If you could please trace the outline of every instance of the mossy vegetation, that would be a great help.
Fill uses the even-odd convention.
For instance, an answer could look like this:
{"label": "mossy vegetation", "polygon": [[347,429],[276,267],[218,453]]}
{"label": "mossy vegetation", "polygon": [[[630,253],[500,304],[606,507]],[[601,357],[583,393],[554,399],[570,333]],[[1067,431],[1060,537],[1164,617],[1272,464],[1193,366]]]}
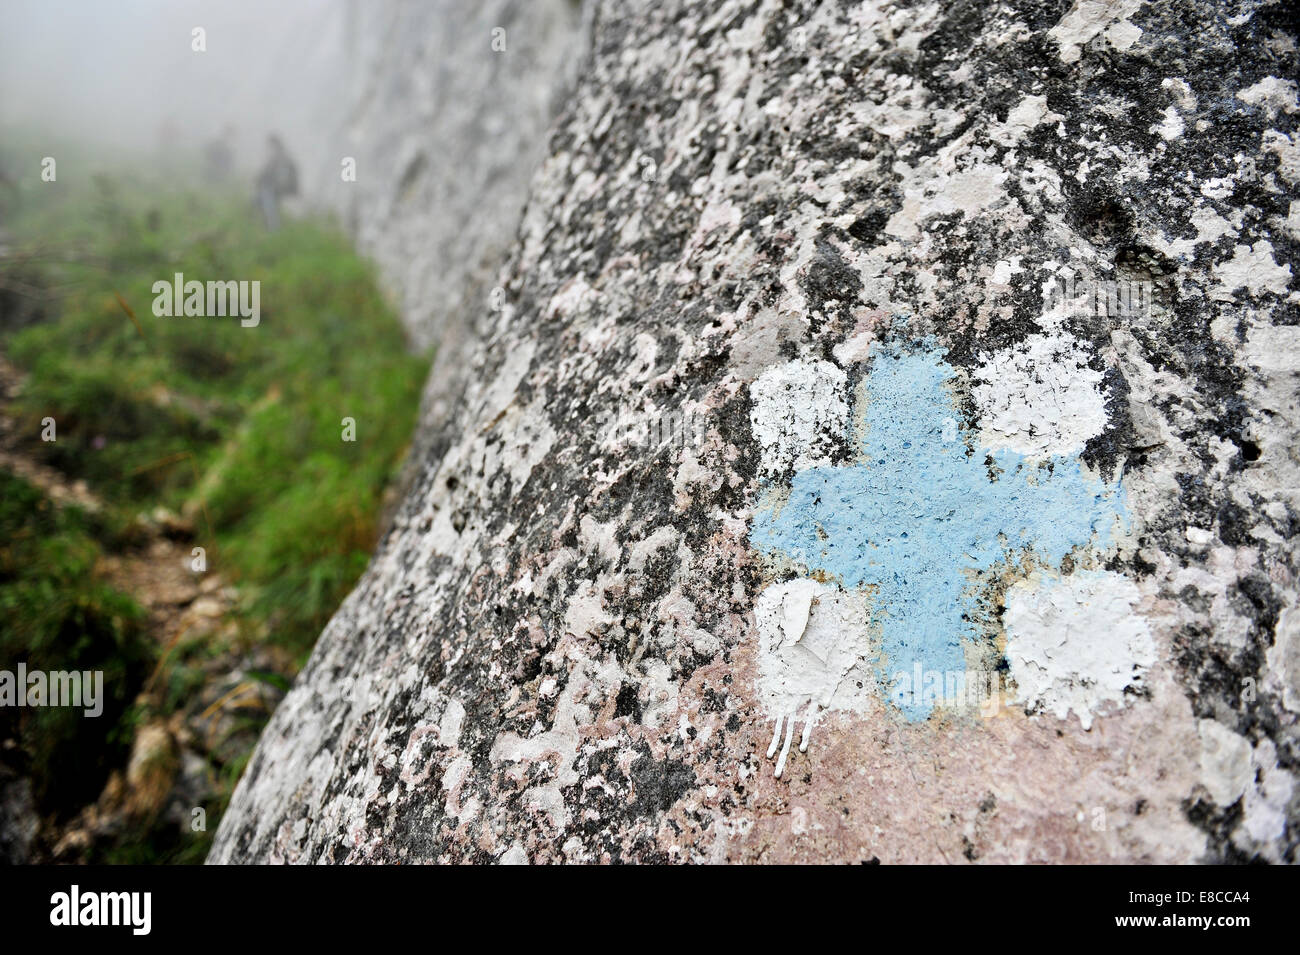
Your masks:
{"label": "mossy vegetation", "polygon": [[[99,175],[82,189],[59,182],[56,189],[82,194],[27,208],[13,231],[21,244],[77,250],[44,265],[44,278],[59,300],[46,319],[5,334],[2,345],[10,360],[30,374],[16,409],[33,453],[119,506],[139,509],[160,504],[192,517],[221,555],[221,571],[258,594],[261,615],[276,622],[270,637],[302,653],[309,650],[323,623],[364,566],[374,540],[381,495],[396,471],[413,429],[427,358],[409,353],[398,321],[379,293],[371,267],[353,253],[345,236],[321,220],[300,220],[268,234],[238,197],[186,192],[153,192]],[[260,281],[260,322],[243,328],[238,317],[154,317],[152,285],[179,272],[188,279]],[[56,421],[57,441],[40,441],[41,421]],[[355,441],[344,441],[344,418],[355,420]]]}
{"label": "mossy vegetation", "polygon": [[[428,356],[413,354],[372,270],[330,220],[292,217],[275,233],[261,228],[246,194],[140,181],[129,173],[91,173],[72,160],[60,163],[56,184],[29,177],[5,198],[7,235],[0,271],[0,351],[26,378],[8,407],[11,450],[85,484],[104,504],[94,515],[57,505],[25,481],[0,473],[0,647],[6,667],[18,660],[49,669],[104,669],[114,711],[90,722],[67,710],[28,711],[13,730],[22,741],[24,770],[38,781],[40,809],[57,813],[94,800],[108,767],[121,766],[131,739],[134,694],[151,680],[151,717],[181,712],[201,682],[203,661],[226,650],[205,638],[160,648],[147,638],[142,612],[130,594],[108,587],[97,569],[105,555],[129,550],[139,518],[163,507],[193,528],[189,543],[204,548],[208,569],[238,589],[237,630],[242,644],[274,644],[295,667],[304,661],[321,629],[361,573],[377,538],[384,493],[397,475],[414,427]],[[157,317],[152,286],[178,273],[188,280],[260,282],[260,321],[244,328],[238,316]],[[201,850],[144,830],[107,851],[111,859],[199,861]],[[248,755],[246,747],[214,761],[225,801]],[[265,681],[283,688],[290,673],[265,673]],[[41,440],[51,418],[56,440]]]}
{"label": "mossy vegetation", "polygon": [[130,737],[119,727],[148,671],[153,654],[143,632],[141,609],[134,600],[97,579],[94,572],[101,553],[95,525],[79,507],[59,507],[25,481],[0,470],[0,621],[0,658],[11,672],[20,661],[31,671],[103,671],[103,714],[86,719],[81,709],[62,707],[0,707],[0,737],[22,741],[21,770],[32,779],[37,802],[55,813],[66,813],[97,797],[110,768],[121,763]]}

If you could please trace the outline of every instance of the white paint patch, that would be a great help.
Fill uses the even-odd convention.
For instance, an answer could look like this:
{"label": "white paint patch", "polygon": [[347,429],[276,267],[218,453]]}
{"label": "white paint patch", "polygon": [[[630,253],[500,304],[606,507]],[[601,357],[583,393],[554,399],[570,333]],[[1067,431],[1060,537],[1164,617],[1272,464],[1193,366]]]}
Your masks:
{"label": "white paint patch", "polygon": [[1233,212],[1233,222],[1223,217],[1207,204],[1197,206],[1192,212],[1188,222],[1197,232],[1195,239],[1179,239],[1169,240],[1160,232],[1152,236],[1153,245],[1165,254],[1173,258],[1191,258],[1195,253],[1195,248],[1198,244],[1215,241],[1239,228],[1242,217],[1241,211]]}
{"label": "white paint patch", "polygon": [[1090,729],[1095,714],[1105,704],[1126,705],[1125,687],[1142,685],[1144,671],[1156,661],[1156,650],[1147,622],[1134,609],[1141,596],[1135,584],[1121,574],[1103,571],[1078,571],[1066,577],[1035,571],[1030,577],[1013,585],[1007,593],[1004,623],[1007,636],[1006,654],[1017,689],[1017,699],[1027,706],[1047,709],[1063,720],[1073,710],[1085,730]]}
{"label": "white paint patch", "polygon": [[1274,259],[1272,243],[1261,239],[1252,246],[1235,245],[1233,259],[1214,265],[1213,272],[1221,284],[1215,291],[1231,292],[1243,287],[1256,296],[1265,291],[1285,296],[1292,276],[1290,265],[1280,266]]}
{"label": "white paint patch", "polygon": [[[1241,354],[1244,363],[1258,369],[1267,376],[1282,376],[1293,379],[1300,367],[1300,327],[1285,325],[1267,325],[1255,324],[1247,330],[1247,340]],[[1279,394],[1285,393],[1278,389]]]}
{"label": "white paint patch", "polygon": [[1007,349],[984,356],[974,376],[972,391],[980,415],[981,445],[990,450],[1010,449],[1032,458],[1079,453],[1090,439],[1103,431],[1108,421],[1101,387],[1102,373],[1088,367],[1089,351],[1075,337],[1061,333],[1033,335]]}
{"label": "white paint patch", "polygon": [[529,865],[530,861],[526,851],[518,842],[509,848],[502,854],[498,860],[498,865]]}
{"label": "white paint patch", "polygon": [[597,298],[597,294],[580,275],[571,279],[558,291],[553,295],[546,307],[547,317],[562,317],[577,313]]}
{"label": "white paint patch", "polygon": [[601,587],[594,581],[581,581],[570,599],[565,613],[564,624],[566,633],[582,638],[597,634],[615,621],[605,610]]}
{"label": "white paint patch", "polygon": [[1263,151],[1273,153],[1279,157],[1278,173],[1288,183],[1293,185],[1300,182],[1300,148],[1294,135],[1289,136],[1276,130],[1268,130],[1263,135],[1261,144]]}
{"label": "white paint patch", "polygon": [[1224,177],[1212,177],[1205,180],[1199,187],[1200,193],[1207,198],[1217,200],[1225,199],[1233,193],[1235,186],[1235,179],[1231,176]]}
{"label": "white paint patch", "polygon": [[1193,212],[1190,218],[1190,222],[1197,231],[1196,243],[1213,242],[1234,229],[1233,224],[1221,216],[1213,209],[1208,206],[1203,205],[1197,207]]}
{"label": "white paint patch", "polygon": [[1007,145],[1013,145],[1021,140],[1025,134],[1040,124],[1057,122],[1065,117],[1051,111],[1048,106],[1046,95],[1028,95],[1023,97],[1019,103],[1009,111],[1006,122],[992,133],[995,139]]}
{"label": "white paint patch", "polygon": [[992,283],[1002,285],[1009,285],[1014,275],[1025,270],[1019,266],[1019,256],[1007,260],[1000,260],[996,262],[992,276]]}
{"label": "white paint patch", "polygon": [[1029,129],[1045,121],[1054,121],[1064,118],[1050,111],[1047,105],[1046,96],[1025,96],[1009,113],[1007,123],[1012,126]]}
{"label": "white paint patch", "polygon": [[536,466],[548,455],[558,436],[547,417],[547,406],[544,399],[538,397],[525,409],[510,407],[501,421],[501,432],[507,439],[489,447],[482,460],[493,469],[485,473],[492,474],[502,471],[509,472],[515,493],[524,487]]}
{"label": "white paint patch", "polygon": [[752,400],[751,423],[761,449],[761,470],[767,475],[779,475],[792,466],[797,471],[830,464],[830,455],[843,433],[848,414],[846,375],[831,362],[796,360],[770,369],[749,386]]}
{"label": "white paint patch", "polygon": [[1246,785],[1242,825],[1248,835],[1259,844],[1271,861],[1281,862],[1274,847],[1284,838],[1289,809],[1294,789],[1294,782],[1288,772],[1277,764],[1275,747],[1271,740],[1264,738],[1259,741],[1252,751],[1251,779],[1258,776],[1260,785]]}
{"label": "white paint patch", "polygon": [[[799,751],[806,751],[813,722],[822,710],[866,711],[875,697],[875,680],[870,663],[879,653],[869,635],[870,599],[863,591],[850,591],[805,578],[770,585],[759,595],[754,610],[759,639],[760,698],[777,727],[767,754],[770,759],[781,749],[774,775],[782,775],[794,733],[797,714],[804,713],[804,728]],[[781,746],[783,722],[786,728]]]}
{"label": "white paint patch", "polygon": [[1141,38],[1143,31],[1134,24],[1127,20],[1121,20],[1108,27],[1105,32],[1105,37],[1109,45],[1114,49],[1121,52],[1126,52]]}
{"label": "white paint patch", "polygon": [[508,354],[491,386],[484,393],[479,411],[481,420],[491,421],[513,402],[519,386],[530,369],[536,346],[531,340],[526,340]]}
{"label": "white paint patch", "polygon": [[[590,723],[590,712],[573,700],[575,693],[586,689],[589,684],[579,675],[576,688],[571,684],[560,695],[551,729],[525,738],[510,732],[500,733],[493,742],[489,755],[491,763],[526,763],[547,760],[555,771],[547,780],[525,790],[524,803],[531,809],[548,814],[555,828],[564,829],[569,825],[571,815],[564,803],[562,789],[577,783],[581,777],[573,767],[581,742],[578,726]],[[522,769],[516,769],[518,775],[522,780]]]}
{"label": "white paint patch", "polygon": [[870,356],[870,347],[876,337],[871,331],[856,333],[845,341],[840,343],[833,348],[832,352],[834,356],[841,364],[850,365],[865,362]]}
{"label": "white paint patch", "polygon": [[1198,100],[1188,83],[1180,78],[1169,77],[1162,80],[1161,88],[1172,92],[1179,106],[1187,110],[1195,110]]}
{"label": "white paint patch", "polygon": [[438,727],[438,740],[440,745],[451,747],[457,745],[466,713],[464,706],[453,697],[448,702]]}

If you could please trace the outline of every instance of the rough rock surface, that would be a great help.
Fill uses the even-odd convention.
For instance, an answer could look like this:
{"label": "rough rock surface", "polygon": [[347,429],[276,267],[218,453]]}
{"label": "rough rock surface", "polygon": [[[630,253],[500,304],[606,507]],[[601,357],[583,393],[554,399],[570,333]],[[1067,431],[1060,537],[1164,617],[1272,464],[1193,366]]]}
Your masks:
{"label": "rough rock surface", "polygon": [[1300,638],[1295,537],[1300,491],[1296,43],[1284,4],[1212,0],[833,3],[646,0],[597,6],[591,60],[556,126],[502,280],[507,296],[475,358],[470,383],[364,578],[323,634],[311,660],[269,725],[217,835],[212,861],[1296,861]]}
{"label": "rough rock surface", "polygon": [[468,315],[481,311],[513,238],[531,174],[543,156],[548,129],[574,79],[583,48],[581,7],[570,0],[394,0],[353,5],[348,31],[353,51],[353,97],[342,134],[356,165],[356,181],[335,184],[339,202],[361,249],[375,258],[399,300],[403,320],[417,345],[445,344],[449,336],[458,342]]}

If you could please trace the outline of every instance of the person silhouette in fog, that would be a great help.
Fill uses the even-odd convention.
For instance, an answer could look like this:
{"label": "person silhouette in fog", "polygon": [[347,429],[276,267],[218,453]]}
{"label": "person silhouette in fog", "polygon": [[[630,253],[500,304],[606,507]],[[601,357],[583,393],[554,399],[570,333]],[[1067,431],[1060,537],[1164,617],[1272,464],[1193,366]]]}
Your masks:
{"label": "person silhouette in fog", "polygon": [[274,232],[279,226],[279,203],[284,198],[296,195],[298,191],[298,177],[297,168],[278,136],[272,133],[268,138],[269,155],[257,178],[256,187],[256,202],[261,212],[267,229]]}

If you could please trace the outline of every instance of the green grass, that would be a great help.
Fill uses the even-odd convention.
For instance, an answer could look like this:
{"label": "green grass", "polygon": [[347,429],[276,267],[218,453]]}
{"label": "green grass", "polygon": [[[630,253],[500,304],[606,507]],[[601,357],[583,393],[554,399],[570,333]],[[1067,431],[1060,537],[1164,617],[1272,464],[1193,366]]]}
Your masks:
{"label": "green grass", "polygon": [[[167,506],[192,516],[211,549],[208,566],[246,587],[255,615],[272,624],[272,638],[304,657],[326,620],[362,571],[374,542],[382,491],[395,474],[413,429],[427,358],[410,354],[397,319],[380,294],[371,267],[353,253],[345,237],[323,221],[291,221],[274,234],[263,231],[243,198],[182,192],[152,193],[127,181],[98,176],[79,189],[59,183],[25,190],[15,234],[31,247],[74,249],[77,261],[45,264],[46,279],[61,293],[52,319],[14,330],[3,341],[7,354],[31,376],[19,403],[22,429],[41,458],[123,507]],[[260,281],[260,324],[242,328],[238,317],[156,317],[152,285],[178,272],[189,279]],[[38,441],[44,418],[56,420],[57,441]],[[356,420],[356,441],[342,441],[343,418]]]}
{"label": "green grass", "polygon": [[153,649],[143,633],[143,612],[132,599],[96,579],[95,567],[102,551],[93,521],[77,507],[58,508],[36,488],[0,470],[0,636],[0,660],[11,673],[21,661],[29,671],[103,671],[103,713],[96,718],[85,718],[81,709],[66,707],[0,707],[0,736],[19,739],[38,803],[61,815],[97,797],[110,769],[122,761],[131,737],[123,724],[130,721],[128,711],[153,659]]}
{"label": "green grass", "polygon": [[[384,491],[396,476],[412,434],[429,357],[412,354],[369,264],[358,258],[338,229],[325,219],[290,219],[274,234],[263,230],[246,195],[141,180],[124,165],[106,173],[73,147],[59,147],[58,182],[45,184],[30,174],[0,198],[10,255],[0,259],[0,349],[28,378],[12,407],[22,450],[87,485],[106,505],[92,514],[56,505],[24,481],[0,470],[0,668],[105,670],[105,716],[94,721],[66,708],[0,709],[0,737],[20,740],[20,769],[35,782],[39,811],[63,819],[95,800],[112,770],[124,768],[137,721],[192,711],[213,667],[261,641],[278,644],[301,666],[324,625],[364,569],[376,540]],[[167,650],[152,643],[138,603],[104,583],[96,571],[100,558],[142,542],[138,517],[161,505],[190,519],[210,570],[239,587],[236,649],[212,632],[183,637]],[[207,833],[182,833],[160,819],[134,820],[127,830],[93,845],[82,862],[201,862],[265,716],[235,714],[235,731],[206,753],[217,792],[207,805]],[[152,286],[178,272],[188,280],[260,281],[260,324],[245,329],[237,317],[157,317]],[[249,676],[286,690],[291,673],[257,672]],[[32,149],[18,166],[35,168],[48,148]],[[55,419],[56,441],[40,440],[46,418]],[[355,441],[343,441],[343,418],[355,419]]]}

